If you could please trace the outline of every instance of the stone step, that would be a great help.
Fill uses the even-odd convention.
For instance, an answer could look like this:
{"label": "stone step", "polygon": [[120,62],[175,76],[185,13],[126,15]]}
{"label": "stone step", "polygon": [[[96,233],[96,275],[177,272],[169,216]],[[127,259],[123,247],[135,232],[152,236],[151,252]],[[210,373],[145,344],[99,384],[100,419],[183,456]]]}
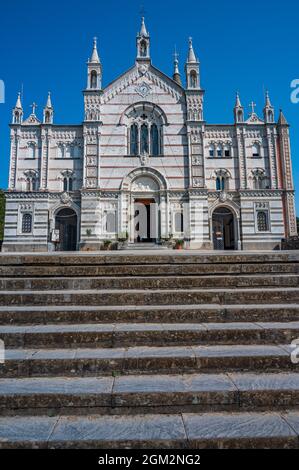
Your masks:
{"label": "stone step", "polygon": [[238,264],[226,263],[204,264],[200,263],[196,264],[189,263],[165,264],[134,264],[80,265],[25,265],[15,266],[1,265],[1,256],[0,259],[0,277],[31,277],[44,276],[69,277],[120,276],[177,276],[206,275],[245,274],[249,275],[256,274],[299,274],[299,263],[246,263]]}
{"label": "stone step", "polygon": [[110,289],[102,290],[79,290],[33,291],[2,291],[0,294],[0,305],[6,306],[13,305],[112,305],[166,305],[189,304],[201,304],[214,303],[222,304],[291,303],[295,303],[299,301],[299,288],[269,288],[263,287],[263,289],[242,288],[228,289],[183,289],[143,290],[139,289],[125,290]]}
{"label": "stone step", "polygon": [[0,325],[19,324],[25,324],[78,323],[111,323],[115,322],[154,323],[165,322],[169,323],[226,322],[243,322],[250,321],[254,322],[263,321],[299,321],[299,304],[274,304],[230,305],[221,306],[217,304],[201,305],[170,305],[134,306],[130,305],[120,306],[70,306],[66,305],[48,306],[0,306]]}
{"label": "stone step", "polygon": [[84,252],[78,252],[70,254],[66,252],[48,253],[0,253],[0,266],[30,266],[35,265],[39,266],[62,265],[93,265],[126,265],[179,264],[229,264],[256,263],[260,264],[267,263],[299,263],[299,251],[294,250],[281,252],[267,251],[262,252],[242,251],[229,252],[222,251],[212,252],[188,250],[181,251],[171,250],[160,250],[162,251],[132,252],[128,251],[122,252],[115,251],[90,253]]}
{"label": "stone step", "polygon": [[228,410],[232,411],[249,410],[276,410],[280,408],[293,408],[299,406],[299,373],[250,373],[167,375],[133,375],[113,377],[40,377],[4,379],[0,379],[0,415],[29,414],[33,415],[48,414],[85,414],[88,407],[88,414],[122,414],[194,412]]}
{"label": "stone step", "polygon": [[192,448],[196,449],[237,448],[298,448],[299,422],[299,413],[290,409],[280,413],[268,412],[245,412],[229,413],[225,412],[207,413],[188,413],[163,415],[159,414],[152,414],[129,416],[69,416],[49,417],[45,416],[15,417],[0,417],[0,448],[5,449],[10,448],[58,448],[131,449],[135,448],[140,449],[150,448],[177,449]]}
{"label": "stone step", "polygon": [[55,349],[5,349],[5,363],[0,366],[0,377],[57,376],[71,375],[84,377],[97,374],[102,375],[121,374],[160,373],[172,373],[176,372],[187,373],[203,371],[208,372],[239,371],[270,371],[286,370],[295,371],[299,367],[291,362],[290,345],[216,345],[214,346],[184,346],[162,347],[148,347],[144,346],[123,348]]}
{"label": "stone step", "polygon": [[174,346],[178,345],[249,344],[289,344],[299,337],[299,321],[297,322],[266,322],[213,323],[139,323],[93,324],[57,324],[17,326],[13,325],[5,326],[0,326],[0,337],[4,342],[6,348],[40,348],[44,349],[59,348],[75,348],[79,347],[96,348],[114,348],[134,346]]}
{"label": "stone step", "polygon": [[0,279],[0,290],[58,290],[65,289],[69,290],[111,289],[165,289],[200,288],[222,288],[233,287],[237,288],[272,287],[295,287],[299,286],[299,275],[294,274],[274,275],[232,275],[226,276],[154,276],[140,277],[136,276],[132,277],[79,277],[67,278],[63,277],[13,278]]}

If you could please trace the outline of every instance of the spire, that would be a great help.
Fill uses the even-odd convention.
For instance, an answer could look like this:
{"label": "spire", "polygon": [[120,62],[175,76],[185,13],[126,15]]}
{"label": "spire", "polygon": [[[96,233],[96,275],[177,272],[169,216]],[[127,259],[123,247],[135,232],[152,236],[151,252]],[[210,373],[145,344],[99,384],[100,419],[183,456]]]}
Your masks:
{"label": "spire", "polygon": [[242,104],[241,104],[239,92],[237,92],[236,95],[236,99],[235,108],[242,108]]}
{"label": "spire", "polygon": [[46,108],[50,108],[52,109],[51,94],[51,92],[48,92],[48,96],[46,106]]}
{"label": "spire", "polygon": [[93,48],[92,55],[90,61],[90,63],[100,63],[100,61],[97,49],[97,39],[98,38],[94,37],[93,42]]}
{"label": "spire", "polygon": [[173,80],[180,85],[182,85],[180,73],[179,68],[178,55],[175,47],[174,58],[174,67]]}
{"label": "spire", "polygon": [[146,28],[145,23],[144,16],[142,16],[141,21],[141,27],[139,35],[141,37],[149,37],[149,35]]}
{"label": "spire", "polygon": [[244,122],[244,109],[241,103],[240,98],[239,92],[237,92],[236,95],[236,100],[234,109],[234,113],[235,123],[240,123]]}
{"label": "spire", "polygon": [[21,97],[21,93],[19,91],[15,107],[15,109],[22,109]]}
{"label": "spire", "polygon": [[46,124],[53,124],[53,118],[54,112],[51,100],[51,94],[52,93],[48,92],[48,96],[46,105],[43,111],[43,123]]}
{"label": "spire", "polygon": [[21,124],[23,120],[23,110],[21,100],[21,94],[19,91],[15,107],[13,108],[12,115],[12,123],[15,124]]}
{"label": "spire", "polygon": [[150,36],[146,28],[144,20],[144,16],[142,16],[141,21],[141,27],[140,32],[137,33],[136,43],[137,47],[137,60],[140,61],[150,61]]}
{"label": "spire", "polygon": [[268,90],[267,92],[266,90],[265,99],[265,105],[263,110],[264,118],[265,123],[274,123],[274,108],[271,103]]}
{"label": "spire", "polygon": [[266,92],[266,98],[265,107],[272,107],[270,99],[268,89]]}
{"label": "spire", "polygon": [[193,46],[192,39],[190,36],[189,41],[189,48],[187,62],[190,63],[196,63],[197,61],[194,51]]}
{"label": "spire", "polygon": [[288,123],[283,113],[282,109],[280,109],[279,117],[278,121],[278,125],[288,125]]}

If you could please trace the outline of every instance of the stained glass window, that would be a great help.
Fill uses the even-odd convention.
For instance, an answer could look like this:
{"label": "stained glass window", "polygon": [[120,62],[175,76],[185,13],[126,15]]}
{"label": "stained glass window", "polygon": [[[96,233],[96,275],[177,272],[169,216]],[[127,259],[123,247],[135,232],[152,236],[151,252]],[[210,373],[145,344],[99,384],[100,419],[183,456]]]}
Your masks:
{"label": "stained glass window", "polygon": [[141,127],[141,154],[150,152],[149,151],[148,138],[148,128],[146,124],[143,124]]}
{"label": "stained glass window", "polygon": [[156,124],[153,124],[151,127],[151,139],[152,155],[154,156],[158,156],[160,152],[159,151],[159,134],[158,129]]}
{"label": "stained glass window", "polygon": [[138,128],[136,124],[133,124],[130,129],[130,154],[133,155],[138,155]]}

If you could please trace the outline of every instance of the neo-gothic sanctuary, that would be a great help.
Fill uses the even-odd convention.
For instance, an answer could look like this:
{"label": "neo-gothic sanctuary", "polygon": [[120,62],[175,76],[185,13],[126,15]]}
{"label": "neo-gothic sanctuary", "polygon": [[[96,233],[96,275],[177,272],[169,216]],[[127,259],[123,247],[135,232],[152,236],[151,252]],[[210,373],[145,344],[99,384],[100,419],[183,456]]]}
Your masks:
{"label": "neo-gothic sanctuary", "polygon": [[[29,117],[25,118],[20,94],[14,107],[10,136],[11,140],[9,188],[6,194],[6,213],[3,251],[98,250],[104,241],[128,237],[128,245],[141,243],[158,244],[169,237],[184,239],[186,248],[211,250],[216,249],[273,249],[279,246],[282,238],[296,235],[296,225],[288,123],[281,111],[278,120],[267,92],[262,117],[257,114],[253,102],[250,116],[246,116],[238,93],[233,111],[235,121],[231,124],[213,124],[205,122],[204,109],[204,90],[201,83],[200,64],[190,40],[183,78],[175,55],[173,77],[167,76],[152,64],[150,49],[150,36],[142,19],[140,32],[137,36],[135,64],[106,87],[102,85],[103,70],[95,39],[91,57],[87,64],[87,83],[84,92],[84,115],[82,125],[58,124],[54,122],[54,111],[50,94],[45,105],[42,121],[37,117],[35,103]],[[142,204],[145,208],[146,217],[137,224],[138,208]]]}

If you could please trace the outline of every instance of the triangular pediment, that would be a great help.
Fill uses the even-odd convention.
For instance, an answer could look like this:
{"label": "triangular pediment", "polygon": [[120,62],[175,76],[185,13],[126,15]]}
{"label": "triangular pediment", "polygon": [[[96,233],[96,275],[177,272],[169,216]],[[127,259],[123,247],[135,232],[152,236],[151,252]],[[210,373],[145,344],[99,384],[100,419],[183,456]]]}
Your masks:
{"label": "triangular pediment", "polygon": [[31,114],[27,119],[23,121],[22,125],[40,125],[41,123],[41,121],[37,118],[35,114]]}
{"label": "triangular pediment", "polygon": [[162,91],[172,96],[175,100],[179,101],[184,93],[184,89],[175,82],[169,77],[150,64],[141,63],[134,66],[111,83],[103,90],[102,98],[102,102],[106,103],[129,88],[131,93],[136,93],[136,94],[140,100],[149,98],[151,94],[153,94],[157,88]]}
{"label": "triangular pediment", "polygon": [[260,119],[258,115],[256,113],[252,113],[249,117],[245,122],[248,124],[264,124],[264,121]]}

